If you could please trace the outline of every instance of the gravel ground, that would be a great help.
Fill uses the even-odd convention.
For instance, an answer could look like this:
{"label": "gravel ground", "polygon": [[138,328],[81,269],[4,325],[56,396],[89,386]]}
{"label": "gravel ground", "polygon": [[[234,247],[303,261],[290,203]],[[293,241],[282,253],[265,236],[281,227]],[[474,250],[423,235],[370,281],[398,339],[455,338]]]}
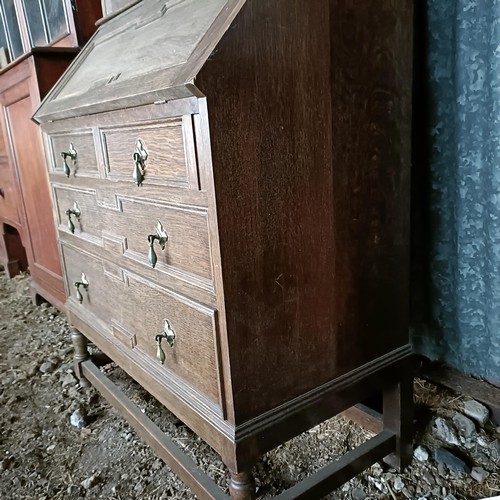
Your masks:
{"label": "gravel ground", "polygon": [[[29,298],[29,275],[9,280],[0,272],[0,499],[58,499],[191,499],[193,495],[92,387],[81,391],[73,374],[71,345],[68,326],[63,316],[50,306],[33,307]],[[488,423],[483,426],[473,423],[466,436],[456,425],[456,415],[463,413],[464,398],[418,379],[415,384],[417,408],[417,425],[416,444],[425,447],[417,453],[423,461],[415,459],[401,476],[383,464],[376,464],[326,498],[332,499],[475,499],[500,495],[500,429]],[[370,434],[350,421],[338,416],[264,455],[255,468],[259,498],[267,500],[369,438]],[[115,365],[111,364],[103,368],[112,379],[215,480],[225,489],[228,477],[222,462],[210,448]],[[456,458],[463,459],[464,472],[451,472],[450,468],[461,467],[435,450],[450,449]],[[71,417],[78,409],[88,425],[80,429],[72,425]]]}

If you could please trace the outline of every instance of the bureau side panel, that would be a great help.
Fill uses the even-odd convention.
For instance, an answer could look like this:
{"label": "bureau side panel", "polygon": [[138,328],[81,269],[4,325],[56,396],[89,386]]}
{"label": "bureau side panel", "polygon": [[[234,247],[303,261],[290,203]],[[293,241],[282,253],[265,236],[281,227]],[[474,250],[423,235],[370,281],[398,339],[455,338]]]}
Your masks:
{"label": "bureau side panel", "polygon": [[249,0],[195,81],[198,88],[207,96],[226,312],[228,343],[237,424],[249,419],[407,343],[408,285],[408,201],[412,1],[387,0],[368,3],[329,0],[259,2]]}

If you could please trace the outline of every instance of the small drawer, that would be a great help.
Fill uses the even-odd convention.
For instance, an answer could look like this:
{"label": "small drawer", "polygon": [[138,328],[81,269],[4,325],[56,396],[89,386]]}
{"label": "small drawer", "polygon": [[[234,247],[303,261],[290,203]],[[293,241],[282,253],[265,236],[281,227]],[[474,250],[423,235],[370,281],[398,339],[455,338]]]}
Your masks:
{"label": "small drawer", "polygon": [[[50,161],[50,168],[52,172],[59,173],[65,176],[64,165],[64,160],[60,153],[66,153],[66,161],[69,168],[69,172],[71,176],[94,177],[99,177],[98,165],[93,135],[91,130],[54,133],[48,136],[48,145]],[[76,152],[76,156],[72,152]]]}
{"label": "small drawer", "polygon": [[[76,311],[85,311],[106,322],[114,308],[113,302],[116,298],[117,291],[112,287],[113,283],[106,278],[105,269],[102,260],[71,246],[65,244],[61,244],[61,253],[68,298]],[[80,283],[80,285],[75,285],[75,283]],[[79,298],[78,289],[81,296]]]}
{"label": "small drawer", "polygon": [[157,263],[154,271],[159,278],[166,272],[195,285],[198,281],[200,286],[211,286],[213,280],[209,239],[207,208],[149,201],[117,194],[113,197],[108,197],[106,203],[102,198],[98,200],[99,193],[94,190],[82,190],[68,186],[53,184],[54,198],[60,230],[67,232],[69,217],[65,211],[77,209],[79,216],[71,215],[75,236],[83,237],[105,247],[110,238],[123,243],[116,246],[126,259],[130,259],[148,268],[152,267],[148,259],[150,250],[149,236],[154,234],[160,221],[169,237],[163,250],[157,242],[153,241],[153,249],[157,257]]}
{"label": "small drawer", "polygon": [[195,189],[199,189],[196,155],[191,114],[185,116],[134,125],[119,126],[100,129],[101,142],[102,146],[106,176],[111,180],[118,180],[138,183],[134,176],[135,164],[134,155],[138,150],[144,159],[140,166],[143,173],[142,185],[157,185]]}

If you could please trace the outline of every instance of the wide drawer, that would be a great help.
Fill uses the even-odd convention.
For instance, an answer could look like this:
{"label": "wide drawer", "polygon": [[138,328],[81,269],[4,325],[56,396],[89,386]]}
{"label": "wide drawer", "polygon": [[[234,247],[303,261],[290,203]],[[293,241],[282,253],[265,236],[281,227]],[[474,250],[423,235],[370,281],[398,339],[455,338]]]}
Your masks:
{"label": "wide drawer", "polygon": [[47,145],[50,171],[58,174],[65,175],[64,168],[64,161],[60,153],[68,153],[77,152],[74,157],[70,154],[66,156],[66,161],[70,171],[70,176],[81,177],[99,177],[99,172],[93,133],[92,129],[84,129],[80,130],[64,131],[52,134],[48,136]]}
{"label": "wide drawer", "polygon": [[75,236],[92,240],[98,245],[106,248],[108,240],[121,243],[112,246],[126,258],[148,268],[152,268],[149,258],[150,244],[147,237],[155,234],[159,221],[169,236],[163,251],[156,241],[153,246],[157,259],[155,270],[160,278],[163,273],[174,274],[181,279],[201,285],[211,285],[213,280],[209,236],[207,208],[144,199],[118,194],[105,198],[102,191],[77,189],[67,186],[53,184],[53,191],[60,231],[69,231],[67,209],[78,210],[79,216],[71,215]]}
{"label": "wide drawer", "polygon": [[[221,402],[218,362],[218,335],[216,310],[159,286],[104,259],[87,254],[63,242],[61,248],[69,299],[67,304],[71,312],[83,320],[100,335],[110,337],[118,349],[131,357],[134,365],[133,370],[150,372],[152,376],[165,378],[166,382],[185,392],[195,389],[219,407]],[[166,320],[175,334],[172,348],[164,338],[160,344],[165,356],[163,364],[158,357],[158,341],[164,330]],[[88,285],[79,287],[83,302],[79,303],[75,283],[81,282],[82,272]]]}

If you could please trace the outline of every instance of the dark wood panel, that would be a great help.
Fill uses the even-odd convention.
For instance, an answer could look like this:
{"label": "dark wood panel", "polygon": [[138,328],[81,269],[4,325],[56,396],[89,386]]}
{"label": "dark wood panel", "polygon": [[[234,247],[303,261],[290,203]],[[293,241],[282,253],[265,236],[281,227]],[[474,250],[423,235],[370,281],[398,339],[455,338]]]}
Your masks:
{"label": "dark wood panel", "polygon": [[39,99],[42,100],[52,88],[78,53],[78,48],[60,48],[44,47],[33,49],[33,59],[35,66],[39,95]]}
{"label": "dark wood panel", "polygon": [[[195,81],[207,98],[208,103],[230,357],[237,421],[244,420],[298,395],[407,342],[408,187],[411,62],[411,1],[386,0],[368,5],[338,0],[282,1],[273,2],[248,1]],[[272,391],[267,391],[269,376],[276,380]]]}
{"label": "dark wood panel", "polygon": [[82,46],[87,43],[87,42],[94,33],[96,29],[95,22],[102,17],[102,5],[101,0],[73,0],[70,7],[74,13],[74,20],[76,32],[78,39],[78,45]]}

